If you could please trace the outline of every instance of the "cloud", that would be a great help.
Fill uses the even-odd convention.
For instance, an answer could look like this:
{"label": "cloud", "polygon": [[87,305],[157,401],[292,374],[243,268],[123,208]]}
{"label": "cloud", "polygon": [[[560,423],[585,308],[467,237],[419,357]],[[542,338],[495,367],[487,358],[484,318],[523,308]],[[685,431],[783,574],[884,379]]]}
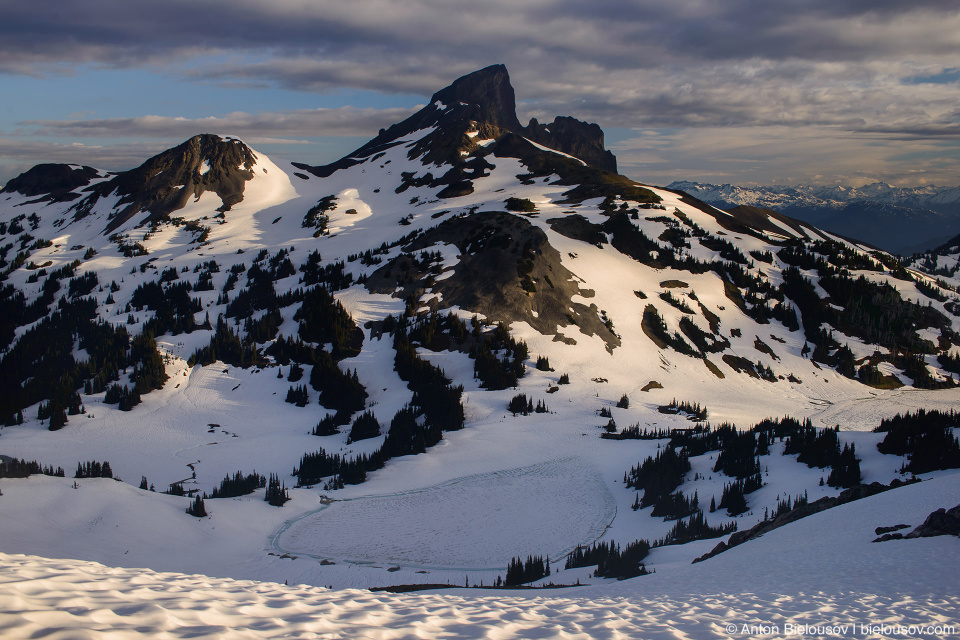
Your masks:
{"label": "cloud", "polygon": [[833,127],[811,126],[798,130],[794,127],[767,126],[763,127],[705,127],[696,129],[644,130],[611,145],[617,156],[620,171],[641,181],[663,185],[675,180],[688,179],[706,182],[738,184],[809,184],[838,183],[855,186],[881,181],[904,186],[924,184],[953,185],[960,170],[960,139],[905,139],[867,133],[853,133]]}
{"label": "cloud", "polygon": [[68,163],[88,165],[107,170],[123,170],[140,165],[146,159],[166,149],[169,145],[162,143],[145,143],[141,142],[109,145],[105,146],[76,143],[56,143],[18,138],[0,138],[0,156],[3,160],[0,164],[0,185],[4,184],[11,178],[39,163]]}
{"label": "cloud", "polygon": [[331,137],[374,136],[379,128],[386,127],[411,115],[416,108],[390,108],[384,109],[341,107],[336,108],[284,111],[253,114],[242,112],[235,112],[216,117],[194,118],[156,116],[152,115],[128,118],[76,120],[29,120],[17,124],[31,128],[34,135],[89,138],[110,138],[133,137],[184,139],[200,133],[213,133],[234,135],[252,144],[258,139],[268,139],[272,143],[295,143],[299,141],[281,138],[293,136],[304,137]]}
{"label": "cloud", "polygon": [[[117,67],[194,57],[203,77],[258,77],[309,89],[329,78],[341,86],[384,88],[411,92],[438,86],[435,80],[503,60],[515,67],[530,65],[540,77],[555,77],[578,69],[635,70],[673,66],[680,71],[704,61],[737,63],[752,60],[865,61],[909,59],[947,62],[944,57],[957,60],[960,14],[952,0],[883,1],[835,0],[778,3],[767,0],[730,0],[708,3],[697,0],[598,1],[491,0],[473,5],[436,0],[407,0],[403,3],[363,0],[345,3],[334,0],[273,0],[208,0],[202,3],[174,0],[130,3],[125,0],[49,0],[44,3],[19,3],[5,9],[5,19],[0,28],[0,59],[8,70],[39,69],[44,61],[53,64],[91,62]],[[236,53],[243,59],[227,66],[217,62],[205,67],[198,53]]]}
{"label": "cloud", "polygon": [[[631,3],[620,0],[488,0],[482,3],[452,3],[446,0],[357,0],[347,3],[337,0],[227,0],[144,2],[121,0],[49,0],[44,3],[11,3],[0,26],[0,73],[41,76],[83,72],[84,65],[111,68],[142,67],[179,81],[264,90],[272,88],[335,94],[345,89],[426,97],[462,74],[501,61],[511,70],[522,118],[570,115],[611,127],[699,130],[702,137],[729,126],[748,139],[763,139],[769,131],[793,129],[803,146],[802,129],[870,139],[911,148],[914,143],[957,138],[959,125],[960,83],[952,73],[960,67],[960,13],[955,0],[809,0],[781,3],[766,0],[639,0]],[[183,138],[200,131],[229,132],[246,139],[273,138],[276,143],[325,136],[367,135],[402,118],[405,111],[345,109],[292,111],[258,115],[243,113],[189,120],[148,116],[78,121],[48,120],[29,123],[35,134],[85,138],[125,136]]]}
{"label": "cloud", "polygon": [[[126,118],[75,120],[34,120],[18,123],[21,128],[13,135],[0,139],[0,185],[37,163],[50,162],[86,164],[107,170],[124,170],[138,165],[148,158],[196,134],[207,133],[236,136],[267,154],[310,163],[323,163],[335,160],[376,135],[379,128],[386,127],[407,117],[419,107],[384,109],[342,107],[336,108],[256,113],[234,112],[222,116],[201,118],[146,116]],[[97,144],[81,144],[77,139],[98,140]],[[146,142],[116,142],[116,140],[140,139]]]}

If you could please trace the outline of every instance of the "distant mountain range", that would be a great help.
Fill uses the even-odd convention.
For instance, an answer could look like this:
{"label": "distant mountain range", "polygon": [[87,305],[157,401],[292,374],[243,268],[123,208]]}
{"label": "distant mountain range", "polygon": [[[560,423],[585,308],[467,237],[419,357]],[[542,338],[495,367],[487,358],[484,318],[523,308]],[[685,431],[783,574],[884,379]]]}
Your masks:
{"label": "distant mountain range", "polygon": [[708,184],[689,181],[674,181],[667,188],[683,191],[714,206],[724,209],[745,205],[772,209],[840,235],[856,238],[888,251],[908,255],[936,247],[960,232],[960,187],[940,187],[931,185],[911,188],[898,187],[879,182],[856,188],[837,186],[787,186],[781,185],[754,187]]}

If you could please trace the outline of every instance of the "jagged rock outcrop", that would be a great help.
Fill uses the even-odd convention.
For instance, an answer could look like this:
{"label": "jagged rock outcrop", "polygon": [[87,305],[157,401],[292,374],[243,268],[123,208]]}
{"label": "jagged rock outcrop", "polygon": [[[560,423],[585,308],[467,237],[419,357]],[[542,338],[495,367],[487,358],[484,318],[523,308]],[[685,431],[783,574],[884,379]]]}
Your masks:
{"label": "jagged rock outcrop", "polygon": [[945,535],[960,536],[960,504],[948,510],[941,508],[931,513],[923,523],[904,537],[908,539],[924,537],[931,537]]}
{"label": "jagged rock outcrop", "polygon": [[597,124],[584,122],[568,116],[559,116],[550,124],[540,124],[534,117],[522,132],[524,136],[537,143],[576,157],[596,167],[613,173],[617,173],[617,163],[615,155],[604,147],[604,133]]}
{"label": "jagged rock outcrop", "polygon": [[240,141],[209,134],[200,134],[181,144],[149,159],[137,168],[119,174],[113,178],[95,185],[88,196],[74,206],[75,220],[86,216],[99,199],[112,194],[120,196],[118,207],[123,207],[111,217],[106,231],[112,231],[141,212],[148,212],[145,222],[159,220],[185,206],[191,197],[198,198],[206,191],[214,192],[220,197],[222,204],[218,211],[226,211],[242,200],[245,182],[253,178],[253,168],[257,160],[251,149]]}
{"label": "jagged rock outcrop", "polygon": [[79,188],[88,185],[92,179],[101,175],[98,170],[88,166],[84,166],[64,164],[46,163],[37,165],[9,181],[1,191],[5,193],[15,192],[27,196],[41,196],[37,201],[69,201],[81,197],[74,191]]}
{"label": "jagged rock outcrop", "polygon": [[519,132],[522,127],[516,115],[515,93],[505,66],[501,64],[490,66],[464,76],[456,80],[449,86],[435,93],[430,102],[438,102],[450,107],[466,107],[465,113],[477,116],[472,119],[482,124],[508,131]]}
{"label": "jagged rock outcrop", "polygon": [[[507,322],[525,321],[542,333],[555,335],[557,341],[571,341],[558,334],[558,328],[575,324],[583,335],[599,335],[611,350],[620,345],[620,338],[600,320],[598,307],[573,301],[574,297],[591,298],[595,293],[580,288],[576,278],[562,263],[560,254],[549,242],[544,232],[523,218],[503,212],[477,212],[467,216],[450,219],[421,235],[406,248],[407,252],[381,266],[368,279],[367,286],[372,292],[393,294],[404,299],[421,299],[425,293],[436,294],[441,308],[457,307],[479,313],[491,320]],[[415,252],[428,251],[441,244],[455,245],[461,255],[452,273],[438,280],[438,269],[415,259]]]}
{"label": "jagged rock outcrop", "polygon": [[[454,197],[472,192],[472,179],[484,175],[485,167],[481,159],[495,148],[480,146],[481,141],[500,140],[505,136],[525,137],[539,144],[575,157],[587,163],[594,172],[598,169],[616,174],[616,157],[604,148],[603,132],[598,125],[582,122],[571,117],[558,117],[552,124],[542,125],[534,118],[527,127],[522,126],[516,115],[516,97],[505,65],[492,65],[462,77],[433,95],[429,104],[405,120],[379,132],[375,138],[349,155],[329,165],[316,167],[297,163],[297,167],[319,177],[326,177],[334,172],[377,157],[380,153],[402,142],[411,134],[433,128],[431,132],[414,141],[407,157],[420,159],[424,165],[448,166],[443,173],[431,173],[430,186],[442,187],[439,197]],[[529,147],[523,154],[547,153],[527,143]]]}

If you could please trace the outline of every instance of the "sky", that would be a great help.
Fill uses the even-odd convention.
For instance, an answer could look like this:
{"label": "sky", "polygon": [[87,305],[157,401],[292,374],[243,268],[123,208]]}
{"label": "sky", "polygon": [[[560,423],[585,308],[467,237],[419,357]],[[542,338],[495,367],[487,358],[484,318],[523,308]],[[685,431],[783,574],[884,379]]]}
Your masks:
{"label": "sky", "polygon": [[567,115],[600,124],[625,176],[658,186],[680,179],[745,185],[788,184],[860,185],[882,180],[899,186],[960,185],[960,2],[947,0],[487,0],[478,3],[449,0],[88,0],[0,1],[0,184],[40,162],[74,162],[109,170],[130,169],[154,154],[202,132],[236,135],[268,156],[318,164],[334,161],[409,114],[458,77],[491,64],[506,64],[516,91],[520,121]]}

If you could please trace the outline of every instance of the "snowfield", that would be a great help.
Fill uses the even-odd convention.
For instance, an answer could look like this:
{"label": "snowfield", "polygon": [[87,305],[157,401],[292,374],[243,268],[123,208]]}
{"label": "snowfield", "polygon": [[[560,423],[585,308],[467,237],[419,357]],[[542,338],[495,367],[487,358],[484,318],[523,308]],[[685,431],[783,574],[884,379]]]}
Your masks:
{"label": "snowfield", "polygon": [[547,591],[488,591],[476,589],[394,595],[360,590],[339,590],[135,569],[112,568],[89,562],[0,554],[0,632],[6,638],[335,638],[406,639],[419,638],[576,639],[816,637],[887,638],[946,638],[960,633],[960,572],[960,539],[944,537],[871,543],[874,527],[902,522],[918,525],[929,512],[960,497],[960,474],[950,474],[816,514],[701,563],[612,584]]}

